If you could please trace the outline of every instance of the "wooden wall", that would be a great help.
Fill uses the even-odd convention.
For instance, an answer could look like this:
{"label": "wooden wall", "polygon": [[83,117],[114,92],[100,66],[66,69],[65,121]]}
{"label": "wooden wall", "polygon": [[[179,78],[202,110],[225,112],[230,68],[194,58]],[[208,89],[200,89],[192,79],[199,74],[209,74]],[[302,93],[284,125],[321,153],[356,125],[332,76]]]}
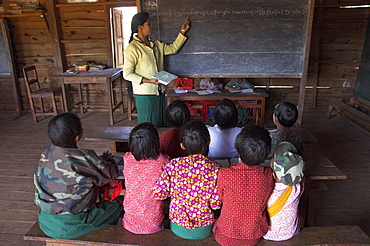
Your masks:
{"label": "wooden wall", "polygon": [[[116,6],[135,6],[135,0],[114,1],[100,0],[96,3],[87,3],[72,4],[65,0],[39,0],[40,4],[50,17],[53,10],[51,2],[55,3],[55,23],[48,23],[46,15],[39,11],[12,15],[5,13],[0,15],[8,20],[13,46],[22,99],[22,108],[29,109],[21,70],[24,66],[36,65],[45,87],[56,86],[58,82],[53,78],[60,62],[64,69],[68,66],[80,62],[92,61],[108,65],[111,64],[109,17],[109,8]],[[327,106],[326,99],[332,97],[348,100],[352,96],[362,52],[369,16],[370,8],[347,9],[339,8],[340,5],[353,5],[368,4],[368,0],[344,0],[340,1],[328,0],[317,0],[315,6],[315,12],[313,25],[309,67],[305,103],[305,107],[320,106]],[[299,85],[300,79],[251,79],[250,82],[262,87],[267,86],[270,96],[270,107],[281,101],[298,102]],[[14,100],[11,100],[12,86],[10,79],[0,79],[0,109],[14,109]],[[93,92],[89,98],[92,102],[106,100],[104,89],[96,86],[90,86],[83,89]],[[30,1],[14,0],[5,2],[24,4]],[[276,86],[291,86],[288,88],[276,88]],[[59,38],[59,42],[55,41],[55,32]],[[72,95],[76,96],[76,92],[72,86]],[[60,46],[60,55],[55,51]],[[49,31],[48,27],[57,29]]]}

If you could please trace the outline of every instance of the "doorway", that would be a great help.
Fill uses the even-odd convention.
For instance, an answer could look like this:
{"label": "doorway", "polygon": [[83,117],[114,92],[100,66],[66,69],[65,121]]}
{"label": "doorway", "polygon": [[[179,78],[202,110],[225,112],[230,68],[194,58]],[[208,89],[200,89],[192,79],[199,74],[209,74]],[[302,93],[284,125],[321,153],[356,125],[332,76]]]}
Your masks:
{"label": "doorway", "polygon": [[128,45],[129,40],[131,33],[131,22],[132,18],[137,12],[137,6],[131,6],[129,7],[121,7],[113,8],[111,12],[112,29],[111,31],[112,35],[111,39],[112,41],[113,67],[119,68],[123,68],[123,55],[124,51]]}

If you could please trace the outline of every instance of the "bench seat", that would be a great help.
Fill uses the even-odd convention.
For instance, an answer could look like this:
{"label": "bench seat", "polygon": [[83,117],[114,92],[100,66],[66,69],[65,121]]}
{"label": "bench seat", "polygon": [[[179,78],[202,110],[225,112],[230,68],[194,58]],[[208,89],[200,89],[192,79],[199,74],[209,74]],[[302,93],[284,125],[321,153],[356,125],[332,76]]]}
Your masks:
{"label": "bench seat", "polygon": [[[43,241],[47,246],[76,245],[106,245],[104,246],[129,245],[176,246],[219,245],[214,239],[213,235],[201,240],[190,240],[179,238],[168,229],[163,230],[154,234],[146,235],[137,235],[129,232],[120,225],[109,225],[76,239],[54,239],[47,236],[43,233],[36,222],[24,237],[24,240]],[[348,226],[309,227],[303,228],[300,234],[289,240],[281,242],[277,242],[262,240],[256,245],[267,246],[271,246],[278,245],[282,246],[307,245],[330,244],[370,244],[370,238],[356,225]]]}
{"label": "bench seat", "polygon": [[328,110],[326,116],[328,120],[332,114],[333,110],[335,110],[337,114],[338,117],[346,119],[349,123],[362,130],[369,134],[370,134],[370,115],[366,114],[355,108],[339,100],[334,98],[330,98],[328,101],[329,103]]}
{"label": "bench seat", "polygon": [[353,107],[357,108],[355,109],[359,109],[363,112],[366,113],[370,111],[370,101],[363,98],[357,97],[352,97],[349,104]]}

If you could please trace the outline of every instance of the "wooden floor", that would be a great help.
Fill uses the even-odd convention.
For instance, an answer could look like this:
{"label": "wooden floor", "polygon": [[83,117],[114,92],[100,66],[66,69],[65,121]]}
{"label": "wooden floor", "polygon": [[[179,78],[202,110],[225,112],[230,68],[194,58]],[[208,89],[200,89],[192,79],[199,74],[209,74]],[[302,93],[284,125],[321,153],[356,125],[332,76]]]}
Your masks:
{"label": "wooden floor", "polygon": [[[309,144],[305,145],[307,155],[324,156],[328,158],[348,176],[347,180],[328,181],[329,190],[318,193],[315,215],[316,225],[359,225],[370,237],[370,137],[345,121],[334,116],[329,120],[325,119],[326,109],[316,109],[304,110],[303,121],[303,127],[307,128],[319,140],[319,144]],[[35,242],[24,242],[22,237],[37,219],[38,208],[33,202],[34,189],[33,180],[33,170],[37,167],[40,154],[48,143],[47,133],[46,131],[49,118],[38,123],[33,122],[29,113],[13,121],[12,111],[0,111],[0,153],[2,157],[0,161],[0,184],[3,194],[0,203],[0,245],[43,245]],[[80,115],[86,134],[96,126],[109,124],[108,112],[90,112]],[[105,142],[88,142],[81,140],[77,146],[84,148],[94,148],[98,154],[109,149],[109,144]],[[115,115],[118,119],[117,125],[135,125],[136,121],[129,122],[126,115],[116,111]],[[271,115],[268,111],[266,127],[272,128]]]}

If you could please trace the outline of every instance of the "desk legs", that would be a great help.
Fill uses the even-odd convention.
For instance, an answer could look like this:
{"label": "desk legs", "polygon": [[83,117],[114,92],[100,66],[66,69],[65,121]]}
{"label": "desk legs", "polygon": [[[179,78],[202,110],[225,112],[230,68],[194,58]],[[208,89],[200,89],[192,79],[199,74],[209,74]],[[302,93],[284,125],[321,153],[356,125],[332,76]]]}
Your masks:
{"label": "desk legs", "polygon": [[119,91],[117,97],[118,95],[118,100],[115,100],[113,89],[113,85],[114,81],[111,81],[108,77],[107,80],[107,88],[109,108],[109,115],[110,125],[113,125],[114,123],[114,112],[117,108],[121,107],[121,111],[123,115],[124,111],[123,99],[122,86],[122,81],[120,77],[119,77],[117,82]]}
{"label": "desk legs", "polygon": [[114,124],[113,113],[113,103],[114,105],[113,100],[114,100],[113,97],[112,83],[109,80],[109,78],[107,78],[107,89],[109,100],[108,98],[109,108],[109,117],[110,125],[113,125]]}
{"label": "desk legs", "polygon": [[67,98],[66,87],[66,83],[65,85],[63,81],[61,88],[62,86],[62,92],[64,112],[68,112],[68,107]]}
{"label": "desk legs", "polygon": [[265,119],[266,102],[266,98],[264,96],[261,101],[261,122],[258,124],[262,127],[264,127]]}
{"label": "desk legs", "polygon": [[119,102],[121,102],[121,111],[123,115],[124,113],[124,108],[123,99],[122,84],[122,77],[120,76],[118,80],[119,94]]}
{"label": "desk legs", "polygon": [[79,101],[80,105],[80,109],[81,113],[84,113],[85,112],[84,108],[83,97],[82,92],[81,85],[80,83],[77,85],[78,89]]}

